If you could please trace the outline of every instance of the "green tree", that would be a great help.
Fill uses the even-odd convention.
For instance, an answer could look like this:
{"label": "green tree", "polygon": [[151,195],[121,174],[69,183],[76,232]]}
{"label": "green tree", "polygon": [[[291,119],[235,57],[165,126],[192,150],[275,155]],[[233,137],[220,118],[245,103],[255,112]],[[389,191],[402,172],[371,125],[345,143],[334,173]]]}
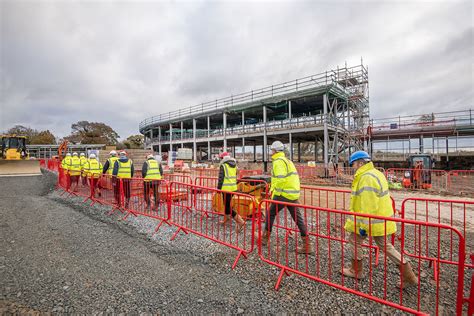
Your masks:
{"label": "green tree", "polygon": [[56,139],[54,135],[48,130],[44,131],[39,132],[31,138],[31,144],[56,144]]}
{"label": "green tree", "polygon": [[56,144],[56,140],[54,135],[48,130],[44,131],[38,131],[29,127],[26,127],[22,125],[15,125],[15,126],[7,130],[6,134],[22,136],[27,136],[27,144]]}
{"label": "green tree", "polygon": [[109,126],[103,123],[97,122],[80,121],[71,125],[71,134],[65,138],[72,143],[91,144],[97,144],[116,145],[118,142],[119,135]]}
{"label": "green tree", "polygon": [[130,148],[134,148],[139,149],[143,148],[144,142],[144,136],[140,134],[138,135],[133,135],[129,136],[126,140],[130,145],[129,149]]}

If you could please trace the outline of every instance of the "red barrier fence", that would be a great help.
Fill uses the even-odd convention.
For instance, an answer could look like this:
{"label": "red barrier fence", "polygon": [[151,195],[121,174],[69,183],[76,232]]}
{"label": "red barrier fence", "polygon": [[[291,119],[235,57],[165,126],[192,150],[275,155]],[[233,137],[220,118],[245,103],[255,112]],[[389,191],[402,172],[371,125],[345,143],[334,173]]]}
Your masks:
{"label": "red barrier fence", "polygon": [[[256,203],[254,198],[250,195],[233,192],[225,192],[212,188],[176,182],[170,183],[170,191],[179,191],[186,192],[186,196],[178,200],[171,200],[171,218],[172,224],[178,228],[172,238],[173,240],[181,230],[186,234],[191,233],[228,247],[237,250],[238,254],[232,266],[232,270],[236,266],[241,256],[245,257],[254,249],[254,239],[253,232],[255,229],[255,221]],[[248,205],[248,209],[246,210],[251,226],[244,225],[239,233],[238,224],[231,219],[228,220],[223,224],[218,221],[223,218],[223,206],[226,195],[231,198],[232,205]],[[242,211],[237,208],[236,213]]]}
{"label": "red barrier fence", "polygon": [[[275,288],[278,289],[283,276],[289,272],[366,298],[404,311],[416,314],[430,313],[439,314],[461,314],[463,309],[463,293],[465,250],[465,242],[461,232],[445,224],[428,223],[404,219],[365,215],[359,218],[350,212],[265,200],[260,205],[260,213],[268,210],[271,204],[275,203],[283,209],[276,215],[272,232],[266,246],[261,241],[264,223],[259,221],[259,255],[262,260],[281,269]],[[446,265],[442,269],[451,273],[440,274],[436,282],[428,282],[426,278],[420,279],[410,292],[418,295],[409,294],[393,286],[400,283],[402,273],[395,263],[389,261],[387,255],[377,268],[376,256],[371,251],[365,256],[361,256],[365,248],[377,243],[384,252],[391,248],[390,236],[374,238],[369,230],[365,243],[357,246],[361,236],[346,232],[343,228],[335,229],[335,220],[339,227],[343,227],[347,219],[351,219],[354,223],[365,221],[369,223],[382,223],[386,230],[389,221],[396,222],[401,229],[401,256],[398,260],[405,262],[407,258],[404,254],[406,248],[415,250],[412,266],[416,275],[420,275],[423,263],[428,261],[418,240],[414,237],[416,232],[424,231],[431,241],[426,247],[439,258],[439,263],[443,265],[441,248],[447,245],[453,245],[458,251],[458,266]],[[315,255],[298,254],[297,248],[305,244],[298,236],[301,231],[291,218],[296,216],[288,211],[293,207],[298,207],[309,237],[307,247],[315,250]],[[354,258],[365,258],[363,263],[364,271],[360,272],[364,279],[360,280],[347,277],[342,273],[343,269]],[[446,283],[453,285],[457,290],[453,292],[446,289]],[[350,248],[349,244],[356,245]]]}
{"label": "red barrier fence", "polygon": [[448,191],[448,174],[445,170],[422,169],[394,168],[386,169],[386,174],[387,178],[392,182],[396,182],[401,183],[403,187],[407,189],[418,190],[430,190],[440,192],[444,192]]}
{"label": "red barrier fence", "polygon": [[474,170],[453,170],[448,173],[448,188],[451,193],[462,194],[469,194],[474,195]]}
{"label": "red barrier fence", "polygon": [[263,175],[263,170],[250,170],[242,169],[244,170],[239,170],[238,178],[240,179],[246,177],[259,175]]}
{"label": "red barrier fence", "polygon": [[212,188],[217,188],[218,182],[218,178],[216,177],[196,177],[194,183],[195,185],[200,186]]}

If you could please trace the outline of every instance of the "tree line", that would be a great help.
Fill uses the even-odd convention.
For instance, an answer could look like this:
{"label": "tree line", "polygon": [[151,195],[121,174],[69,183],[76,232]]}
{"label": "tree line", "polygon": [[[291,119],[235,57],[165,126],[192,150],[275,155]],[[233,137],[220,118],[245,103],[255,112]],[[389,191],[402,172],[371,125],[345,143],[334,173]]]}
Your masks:
{"label": "tree line", "polygon": [[144,138],[142,134],[128,136],[124,141],[119,141],[120,136],[118,134],[113,128],[104,123],[99,122],[79,121],[71,125],[71,132],[68,136],[61,138],[55,136],[51,131],[47,130],[40,131],[27,126],[20,125],[16,125],[3,132],[3,134],[14,134],[27,137],[27,144],[35,145],[50,144],[58,144],[65,140],[74,144],[103,144],[116,146],[119,149],[126,149],[143,148]]}

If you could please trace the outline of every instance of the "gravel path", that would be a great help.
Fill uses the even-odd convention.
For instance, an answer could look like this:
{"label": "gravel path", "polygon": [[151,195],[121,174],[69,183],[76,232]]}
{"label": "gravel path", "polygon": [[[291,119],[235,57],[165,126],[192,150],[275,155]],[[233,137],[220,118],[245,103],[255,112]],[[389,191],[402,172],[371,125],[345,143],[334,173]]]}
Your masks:
{"label": "gravel path", "polygon": [[105,214],[110,208],[99,206],[90,207],[82,203],[80,198],[65,198],[52,191],[54,176],[46,174],[40,177],[0,178],[1,251],[0,264],[0,312],[33,311],[60,313],[128,313],[132,314],[149,313],[181,314],[186,313],[266,313],[276,314],[287,313],[352,313],[356,314],[367,313],[400,313],[382,305],[370,301],[294,275],[285,278],[279,291],[272,290],[279,271],[259,260],[256,251],[250,255],[249,260],[242,259],[235,270],[229,270],[237,252],[192,235],[181,234],[173,241],[169,240],[176,229],[165,226],[153,237],[150,233],[158,222],[142,217],[119,221],[120,213],[109,216]]}

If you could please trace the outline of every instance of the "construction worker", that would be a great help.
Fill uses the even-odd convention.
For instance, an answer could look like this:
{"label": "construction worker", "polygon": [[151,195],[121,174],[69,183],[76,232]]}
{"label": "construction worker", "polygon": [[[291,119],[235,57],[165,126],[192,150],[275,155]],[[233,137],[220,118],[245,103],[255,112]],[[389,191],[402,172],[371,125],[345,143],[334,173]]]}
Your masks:
{"label": "construction worker", "polygon": [[69,162],[68,168],[68,172],[70,177],[71,188],[74,186],[73,192],[77,192],[77,190],[79,179],[81,172],[81,168],[80,159],[77,152],[72,153],[72,157]]}
{"label": "construction worker", "polygon": [[235,221],[237,225],[237,232],[241,231],[245,224],[245,223],[241,216],[234,211],[231,206],[231,203],[233,195],[231,192],[237,191],[237,164],[235,159],[231,157],[228,152],[224,152],[219,155],[219,157],[221,160],[219,171],[218,184],[216,188],[223,191],[224,213],[224,218],[221,224],[224,224],[232,217]]}
{"label": "construction worker", "polygon": [[84,169],[86,174],[89,179],[90,185],[93,191],[92,192],[92,197],[95,197],[95,192],[97,192],[99,197],[101,196],[101,192],[100,177],[103,166],[102,165],[98,160],[95,154],[91,153],[89,156],[89,158],[84,165]]}
{"label": "construction worker", "polygon": [[[125,198],[125,208],[128,208],[130,199],[131,191],[131,179],[134,173],[134,166],[132,161],[127,156],[126,151],[121,151],[118,160],[115,161],[112,175],[118,177],[116,178],[122,182],[123,191]],[[116,184],[115,191],[115,196],[119,206],[121,206],[120,197],[120,186]]]}
{"label": "construction worker", "polygon": [[[403,288],[410,285],[417,284],[418,280],[414,273],[410,264],[405,258],[402,263],[401,254],[397,251],[389,241],[391,235],[395,233],[397,229],[395,222],[387,220],[370,219],[362,216],[348,216],[345,224],[344,229],[350,233],[348,237],[349,245],[352,257],[352,262],[351,266],[344,268],[342,273],[346,276],[359,279],[363,277],[363,248],[361,247],[362,241],[370,235],[379,248],[385,252],[387,257],[399,265],[402,275]],[[381,216],[392,217],[394,213],[388,187],[388,183],[383,173],[382,173],[375,168],[368,153],[363,151],[357,151],[350,156],[349,165],[354,168],[355,172],[352,188],[350,207],[351,212]]]}
{"label": "construction worker", "polygon": [[80,157],[81,173],[82,185],[85,186],[87,185],[87,173],[84,169],[85,165],[88,160],[85,156],[85,153],[80,153]]}
{"label": "construction worker", "polygon": [[[278,201],[297,204],[300,196],[300,181],[299,176],[293,162],[286,158],[284,151],[285,147],[281,141],[276,141],[271,144],[272,158],[272,173],[270,190],[272,199]],[[313,251],[310,246],[310,242],[306,226],[298,208],[291,206],[287,206],[288,210],[293,220],[296,224],[300,232],[302,242],[296,252],[303,254],[311,254]],[[262,237],[262,244],[265,245],[268,243],[272,229],[273,224],[276,216],[285,206],[274,202],[270,207],[265,226],[265,230]]]}
{"label": "construction worker", "polygon": [[61,167],[63,171],[64,176],[68,178],[66,185],[66,190],[69,190],[70,188],[70,181],[68,173],[68,170],[71,158],[71,153],[66,153],[66,155],[63,159],[61,163]]}
{"label": "construction worker", "polygon": [[147,208],[151,208],[150,194],[150,190],[153,190],[153,195],[155,204],[153,209],[158,210],[160,204],[159,187],[162,178],[163,170],[160,161],[156,160],[152,154],[148,154],[146,160],[142,166],[142,176],[144,179],[144,195]]}
{"label": "construction worker", "polygon": [[112,172],[114,167],[115,161],[117,161],[118,160],[117,153],[115,150],[111,150],[109,154],[109,157],[103,166],[103,170],[102,173],[112,175]]}

